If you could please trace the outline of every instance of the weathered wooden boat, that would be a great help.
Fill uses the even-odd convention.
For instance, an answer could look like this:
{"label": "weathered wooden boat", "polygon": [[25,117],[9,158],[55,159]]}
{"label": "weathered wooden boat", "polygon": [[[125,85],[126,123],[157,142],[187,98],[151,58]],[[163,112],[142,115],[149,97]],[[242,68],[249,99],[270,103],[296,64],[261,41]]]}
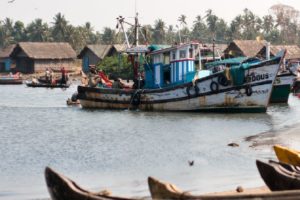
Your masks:
{"label": "weathered wooden boat", "polygon": [[289,71],[283,71],[285,72],[280,72],[278,73],[274,83],[273,90],[271,96],[270,102],[273,103],[287,103],[289,98],[294,81],[294,80],[296,77],[297,76]]}
{"label": "weathered wooden boat", "polygon": [[23,80],[21,76],[18,74],[14,75],[12,75],[0,76],[0,84],[4,85],[13,84],[23,84]]}
{"label": "weathered wooden boat", "polygon": [[266,112],[272,90],[273,84],[284,54],[283,52],[276,57],[270,60],[252,63],[250,62],[245,62],[233,68],[230,68],[231,82],[226,77],[223,71],[212,74],[206,71],[200,71],[200,78],[197,74],[196,66],[197,60],[195,56],[199,49],[199,44],[194,42],[175,46],[170,48],[149,52],[151,63],[144,64],[145,80],[145,86],[137,89],[122,89],[90,87],[78,86],[78,97],[83,108],[120,109],[129,109],[133,108],[148,111],[192,111],[215,112]]}
{"label": "weathered wooden boat", "polygon": [[148,181],[149,189],[153,200],[166,199],[189,200],[187,199],[210,200],[294,200],[299,199],[300,195],[300,190],[280,191],[273,192],[245,193],[223,194],[218,194],[196,195],[192,195],[188,193],[184,192],[180,190],[175,186],[171,184],[161,182],[149,176]]}
{"label": "weathered wooden boat", "polygon": [[300,174],[298,170],[297,170],[292,166],[286,167],[289,165],[285,164],[283,165],[277,162],[273,161],[271,161],[268,163],[257,160],[256,163],[259,172],[262,178],[270,190],[274,191],[291,190],[296,190],[300,189]]}
{"label": "weathered wooden boat", "polygon": [[39,88],[69,88],[70,86],[70,84],[55,84],[39,83],[35,83],[26,81],[26,86],[30,87]]}
{"label": "weathered wooden boat", "polygon": [[[50,84],[50,80],[47,80],[45,76],[40,76],[42,77],[37,78],[38,82],[43,83]],[[59,83],[61,79],[55,79],[54,82]]]}
{"label": "weathered wooden boat", "polygon": [[52,200],[130,200],[130,198],[117,197],[106,194],[108,192],[98,192],[100,193],[93,192],[83,189],[79,186],[73,181],[66,177],[58,173],[52,169],[46,166],[45,171],[45,178],[48,191],[50,194]]}
{"label": "weathered wooden boat", "polygon": [[278,145],[276,145],[273,147],[276,155],[279,161],[285,163],[297,166],[300,166],[300,152],[289,148]]}

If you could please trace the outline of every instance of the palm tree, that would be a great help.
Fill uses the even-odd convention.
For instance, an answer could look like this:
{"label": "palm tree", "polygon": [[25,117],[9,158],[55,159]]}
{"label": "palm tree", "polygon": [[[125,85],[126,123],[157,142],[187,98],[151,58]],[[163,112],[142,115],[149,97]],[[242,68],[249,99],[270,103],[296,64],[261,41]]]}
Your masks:
{"label": "palm tree", "polygon": [[102,35],[102,43],[105,44],[114,44],[115,36],[116,34],[114,30],[108,27],[105,27]]}
{"label": "palm tree", "polygon": [[5,18],[2,23],[0,20],[0,47],[5,47],[13,43],[14,43],[13,32],[13,21],[9,18]]}
{"label": "palm tree", "polygon": [[59,13],[55,15],[53,24],[54,24],[53,28],[52,35],[55,41],[60,42],[62,42],[66,40],[66,31],[68,23],[68,22],[65,18],[61,13]]}
{"label": "palm tree", "polygon": [[20,21],[16,21],[13,28],[13,35],[14,41],[19,42],[24,41],[26,40],[26,36],[24,23]]}
{"label": "palm tree", "polygon": [[26,29],[28,34],[27,35],[28,40],[31,41],[38,42],[42,42],[49,41],[50,39],[50,32],[47,23],[43,23],[42,19],[36,19],[28,25]]}
{"label": "palm tree", "polygon": [[179,16],[178,21],[182,27],[186,26],[187,24],[186,20],[186,16],[182,14],[182,15]]}
{"label": "palm tree", "polygon": [[163,44],[165,40],[166,33],[165,32],[165,26],[166,26],[164,21],[161,19],[157,19],[159,20],[156,20],[154,25],[153,42],[157,44]]}
{"label": "palm tree", "polygon": [[196,16],[196,20],[192,23],[194,23],[193,26],[193,27],[191,35],[192,33],[192,39],[196,40],[200,40],[201,39],[202,41],[205,36],[206,38],[207,28],[204,22],[203,21],[202,17],[200,15]]}
{"label": "palm tree", "polygon": [[267,15],[263,17],[263,21],[262,25],[263,31],[265,34],[270,34],[270,33],[274,28],[275,24],[274,26],[274,20],[272,16],[273,15]]}
{"label": "palm tree", "polygon": [[206,11],[206,16],[205,16],[208,28],[208,29],[210,32],[212,38],[215,38],[216,36],[217,25],[218,17],[215,15],[213,13],[211,9],[210,9]]}

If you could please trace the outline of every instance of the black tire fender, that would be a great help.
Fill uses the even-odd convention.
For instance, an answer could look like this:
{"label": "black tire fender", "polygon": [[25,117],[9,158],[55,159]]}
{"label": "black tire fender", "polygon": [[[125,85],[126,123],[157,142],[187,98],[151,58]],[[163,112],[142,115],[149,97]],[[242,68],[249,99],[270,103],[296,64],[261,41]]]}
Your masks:
{"label": "black tire fender", "polygon": [[137,94],[133,94],[132,99],[132,104],[136,106],[140,104],[140,97],[141,97],[140,93],[135,93]]}
{"label": "black tire fender", "polygon": [[211,91],[215,93],[219,91],[219,86],[217,82],[213,81],[212,81],[210,85],[210,87]]}
{"label": "black tire fender", "polygon": [[245,92],[247,96],[251,96],[253,92],[252,88],[249,84],[247,87],[246,85]]}
{"label": "black tire fender", "polygon": [[218,83],[223,86],[228,86],[229,84],[229,82],[224,74],[220,74],[218,77]]}

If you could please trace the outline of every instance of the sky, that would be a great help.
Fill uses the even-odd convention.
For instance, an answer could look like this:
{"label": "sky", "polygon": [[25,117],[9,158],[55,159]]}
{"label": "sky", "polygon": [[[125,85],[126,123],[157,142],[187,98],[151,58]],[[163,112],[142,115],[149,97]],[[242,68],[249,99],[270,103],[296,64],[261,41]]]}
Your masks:
{"label": "sky", "polygon": [[[142,25],[149,24],[153,25],[155,20],[162,19],[168,25],[177,25],[179,16],[183,14],[187,16],[188,25],[191,26],[196,16],[199,15],[204,16],[207,9],[212,9],[213,13],[229,22],[236,16],[242,13],[245,8],[249,9],[257,15],[261,17],[269,13],[269,8],[273,5],[279,3],[289,5],[300,11],[300,0],[214,0],[0,0],[0,21],[7,17],[12,18],[14,21],[19,20],[27,24],[37,18],[40,18],[49,23],[53,22],[53,18],[57,13],[61,12],[70,23],[75,26],[79,25],[83,25],[87,22],[91,22],[93,29],[102,32],[104,27],[114,28],[116,25],[116,18],[120,15],[125,17],[127,21],[132,22],[136,9],[139,14],[139,20]],[[8,2],[13,1],[13,3]]]}

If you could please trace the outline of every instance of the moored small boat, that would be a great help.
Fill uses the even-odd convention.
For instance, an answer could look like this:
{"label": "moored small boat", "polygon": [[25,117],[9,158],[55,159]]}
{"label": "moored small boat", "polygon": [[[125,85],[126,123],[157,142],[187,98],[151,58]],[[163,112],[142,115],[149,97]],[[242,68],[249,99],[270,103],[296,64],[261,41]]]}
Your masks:
{"label": "moored small boat", "polygon": [[58,173],[52,169],[46,166],[45,171],[45,178],[47,186],[48,191],[50,194],[52,200],[130,200],[130,198],[116,197],[106,194],[104,194],[108,192],[101,192],[99,193],[93,192],[83,189],[79,186],[73,181],[66,177]]}
{"label": "moored small boat", "polygon": [[197,195],[192,195],[188,193],[182,191],[172,184],[164,183],[149,176],[148,181],[149,189],[153,200],[166,199],[189,200],[187,199],[210,200],[295,200],[299,200],[300,190],[285,191],[269,192],[259,192],[257,193],[253,192],[245,193],[223,194],[219,194]]}
{"label": "moored small boat", "polygon": [[300,152],[289,148],[278,145],[276,145],[273,147],[276,155],[279,161],[285,163],[297,166],[300,166]]}
{"label": "moored small boat", "polygon": [[70,86],[70,84],[54,84],[42,83],[38,83],[30,82],[26,81],[26,86],[30,87],[39,88],[69,88]]}
{"label": "moored small boat", "polygon": [[300,173],[298,169],[291,165],[283,164],[273,161],[269,161],[269,163],[264,162],[257,160],[256,163],[259,172],[262,178],[270,190],[274,191],[291,190],[299,190],[300,188]]}
{"label": "moored small boat", "polygon": [[0,76],[0,85],[3,84],[1,85],[16,84],[23,84],[23,80],[21,76],[17,73],[18,74],[12,75]]}
{"label": "moored small boat", "polygon": [[270,102],[273,103],[287,103],[289,98],[294,80],[296,77],[296,75],[295,75],[289,71],[284,71],[286,72],[282,72],[278,73],[274,83],[273,90],[271,96]]}

